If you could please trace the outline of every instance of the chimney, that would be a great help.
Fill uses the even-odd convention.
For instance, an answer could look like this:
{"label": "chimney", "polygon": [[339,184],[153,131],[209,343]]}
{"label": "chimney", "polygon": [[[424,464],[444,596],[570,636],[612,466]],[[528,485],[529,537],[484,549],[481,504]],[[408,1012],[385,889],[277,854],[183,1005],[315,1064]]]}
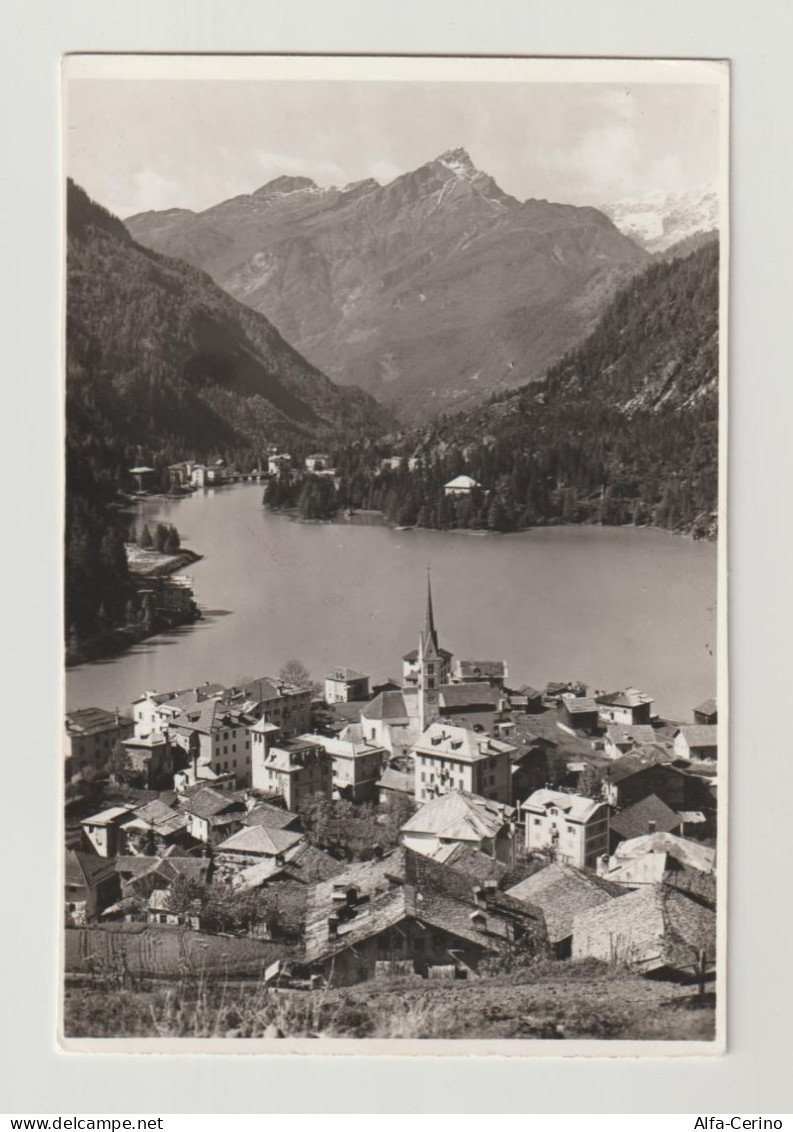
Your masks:
{"label": "chimney", "polygon": [[335,938],[338,933],[339,920],[337,916],[330,916],[327,921],[328,929],[328,938]]}
{"label": "chimney", "polygon": [[648,820],[648,834],[652,835],[656,832],[657,828],[657,824],[655,820]]}
{"label": "chimney", "polygon": [[384,854],[384,850],[382,844],[376,843],[373,847],[373,858],[378,861],[382,860]]}
{"label": "chimney", "polygon": [[475,903],[480,907],[485,907],[486,905],[485,893],[482,885],[475,885],[472,889]]}

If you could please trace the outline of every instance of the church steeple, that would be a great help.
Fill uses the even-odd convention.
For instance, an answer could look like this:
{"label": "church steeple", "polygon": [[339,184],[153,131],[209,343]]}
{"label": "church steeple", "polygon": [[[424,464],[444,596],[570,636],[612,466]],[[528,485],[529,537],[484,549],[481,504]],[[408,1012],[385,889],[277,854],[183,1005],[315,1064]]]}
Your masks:
{"label": "church steeple", "polygon": [[430,567],[427,566],[427,596],[425,622],[425,627],[420,639],[420,653],[424,656],[431,655],[437,655],[439,651],[438,636],[434,621],[434,617],[431,584]]}

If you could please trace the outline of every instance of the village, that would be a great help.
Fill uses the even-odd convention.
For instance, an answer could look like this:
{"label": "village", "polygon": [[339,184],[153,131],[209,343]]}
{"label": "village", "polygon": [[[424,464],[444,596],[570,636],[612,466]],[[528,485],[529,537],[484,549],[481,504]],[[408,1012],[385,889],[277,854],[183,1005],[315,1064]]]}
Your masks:
{"label": "village", "polygon": [[93,707],[66,714],[65,955],[67,978],[195,975],[252,979],[278,987],[342,986],[397,977],[474,981],[492,961],[595,959],[649,977],[699,984],[701,994],[715,972],[715,882],[717,707],[712,699],[694,708],[690,724],[658,718],[651,695],[633,688],[591,694],[581,682],[549,682],[544,690],[509,686],[506,662],[458,658],[439,642],[429,574],[424,619],[416,648],[402,656],[400,677],[372,684],[368,674],[343,666],[326,674],[323,687],[312,686],[296,661],[279,678],[250,678],[230,688],[208,683],[191,689],[141,692],[127,715]]}

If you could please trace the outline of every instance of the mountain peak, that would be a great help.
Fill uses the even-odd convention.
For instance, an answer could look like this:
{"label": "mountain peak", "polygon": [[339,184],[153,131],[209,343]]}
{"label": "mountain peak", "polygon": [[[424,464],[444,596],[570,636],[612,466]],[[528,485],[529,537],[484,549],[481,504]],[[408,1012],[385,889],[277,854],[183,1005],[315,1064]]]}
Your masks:
{"label": "mountain peak", "polygon": [[439,162],[459,175],[464,174],[471,174],[477,172],[476,168],[470,156],[465,148],[459,147],[447,150],[434,160]]}
{"label": "mountain peak", "polygon": [[318,187],[314,181],[307,177],[282,175],[267,183],[254,192],[253,196],[265,197],[278,194],[284,195],[294,192],[310,190],[316,190]]}

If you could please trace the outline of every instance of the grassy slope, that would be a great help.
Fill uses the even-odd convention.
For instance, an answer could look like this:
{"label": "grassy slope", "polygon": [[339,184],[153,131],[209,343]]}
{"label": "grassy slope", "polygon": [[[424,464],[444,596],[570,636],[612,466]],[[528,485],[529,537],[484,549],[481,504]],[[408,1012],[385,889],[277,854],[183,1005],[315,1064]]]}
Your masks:
{"label": "grassy slope", "polygon": [[547,962],[511,974],[464,983],[430,983],[420,979],[380,981],[351,988],[312,992],[268,991],[256,986],[161,987],[149,990],[114,990],[85,987],[66,990],[65,1031],[69,1037],[233,1037],[425,1038],[512,1039],[711,1040],[714,1035],[714,1009],[711,995],[700,1004],[690,988],[645,979],[592,961]]}

